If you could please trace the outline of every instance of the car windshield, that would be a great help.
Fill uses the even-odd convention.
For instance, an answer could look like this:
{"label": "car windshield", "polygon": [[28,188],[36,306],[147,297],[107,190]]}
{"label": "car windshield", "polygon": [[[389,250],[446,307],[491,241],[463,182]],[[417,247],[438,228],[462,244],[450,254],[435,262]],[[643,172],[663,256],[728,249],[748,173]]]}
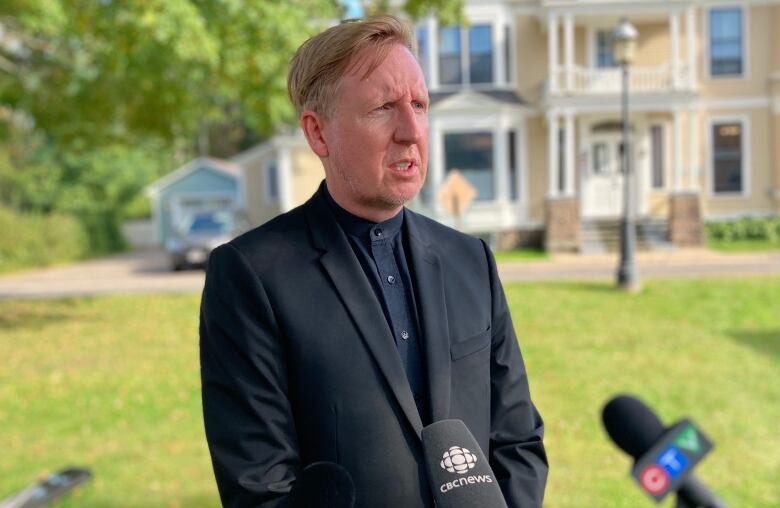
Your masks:
{"label": "car windshield", "polygon": [[232,230],[233,224],[232,214],[228,212],[216,212],[214,213],[203,213],[194,215],[186,219],[181,226],[180,231],[187,235],[216,234],[227,234]]}

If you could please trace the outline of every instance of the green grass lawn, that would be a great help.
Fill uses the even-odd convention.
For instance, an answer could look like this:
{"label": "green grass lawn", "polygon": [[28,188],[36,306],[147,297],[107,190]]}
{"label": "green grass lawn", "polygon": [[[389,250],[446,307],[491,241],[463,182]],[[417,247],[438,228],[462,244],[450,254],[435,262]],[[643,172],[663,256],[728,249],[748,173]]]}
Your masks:
{"label": "green grass lawn", "polygon": [[[629,460],[607,440],[600,423],[600,408],[609,397],[622,391],[636,394],[657,410],[666,423],[689,415],[716,442],[716,449],[699,467],[699,475],[735,508],[780,507],[780,278],[754,278],[743,280],[649,281],[641,295],[629,296],[614,292],[609,285],[594,283],[511,284],[506,288],[530,376],[535,400],[547,423],[546,439],[551,465],[546,507],[653,507],[628,478]],[[21,488],[41,474],[70,464],[91,466],[96,479],[59,506],[74,508],[145,507],[209,507],[219,505],[203,433],[199,396],[197,319],[198,295],[177,296],[134,296],[37,302],[0,302],[0,483],[0,499]]]}
{"label": "green grass lawn", "polygon": [[763,240],[721,240],[709,238],[706,243],[710,249],[727,252],[756,252],[780,250],[780,245],[777,241]]}

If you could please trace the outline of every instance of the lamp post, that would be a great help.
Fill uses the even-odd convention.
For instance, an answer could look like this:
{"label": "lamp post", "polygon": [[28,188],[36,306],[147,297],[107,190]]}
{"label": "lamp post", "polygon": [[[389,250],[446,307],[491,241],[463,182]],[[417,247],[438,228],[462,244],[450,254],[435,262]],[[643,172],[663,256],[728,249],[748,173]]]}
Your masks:
{"label": "lamp post", "polygon": [[633,186],[633,172],[629,136],[629,112],[628,108],[629,68],[634,58],[638,33],[636,29],[626,18],[622,18],[618,25],[613,32],[613,41],[614,61],[621,67],[622,79],[622,169],[624,177],[624,189],[623,212],[621,224],[620,251],[620,263],[617,273],[617,288],[630,292],[638,292],[640,288],[639,276],[637,272],[635,261],[636,242],[635,213]]}

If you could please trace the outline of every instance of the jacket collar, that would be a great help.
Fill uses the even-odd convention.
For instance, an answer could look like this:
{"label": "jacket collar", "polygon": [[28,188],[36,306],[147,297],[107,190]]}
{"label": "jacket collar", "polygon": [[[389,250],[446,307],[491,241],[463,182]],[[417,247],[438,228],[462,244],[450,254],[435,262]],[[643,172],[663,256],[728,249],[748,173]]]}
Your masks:
{"label": "jacket collar", "polygon": [[[342,299],[407,419],[419,437],[422,429],[422,423],[390,329],[379,302],[375,297],[369,282],[324,196],[318,191],[305,206],[305,210],[313,245],[323,253],[320,261]],[[423,218],[407,209],[403,209],[410,252],[412,274],[418,300],[419,313],[424,340],[432,422],[448,418],[450,404],[450,342],[442,272],[438,254],[427,238],[428,227]]]}

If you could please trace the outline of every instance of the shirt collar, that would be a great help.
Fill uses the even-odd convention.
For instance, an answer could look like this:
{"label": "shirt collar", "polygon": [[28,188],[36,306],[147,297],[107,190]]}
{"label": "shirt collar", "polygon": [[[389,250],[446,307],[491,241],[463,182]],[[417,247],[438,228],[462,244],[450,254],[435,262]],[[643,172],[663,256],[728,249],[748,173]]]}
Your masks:
{"label": "shirt collar", "polygon": [[[403,224],[403,220],[404,214],[402,209],[393,217],[383,222],[377,223],[364,219],[353,214],[341,207],[333,198],[327,190],[327,186],[324,181],[319,190],[325,198],[335,216],[337,221],[347,234],[358,238],[362,240],[371,240],[388,239],[392,238],[399,233]],[[375,234],[378,230],[380,235],[372,234],[372,230]]]}

